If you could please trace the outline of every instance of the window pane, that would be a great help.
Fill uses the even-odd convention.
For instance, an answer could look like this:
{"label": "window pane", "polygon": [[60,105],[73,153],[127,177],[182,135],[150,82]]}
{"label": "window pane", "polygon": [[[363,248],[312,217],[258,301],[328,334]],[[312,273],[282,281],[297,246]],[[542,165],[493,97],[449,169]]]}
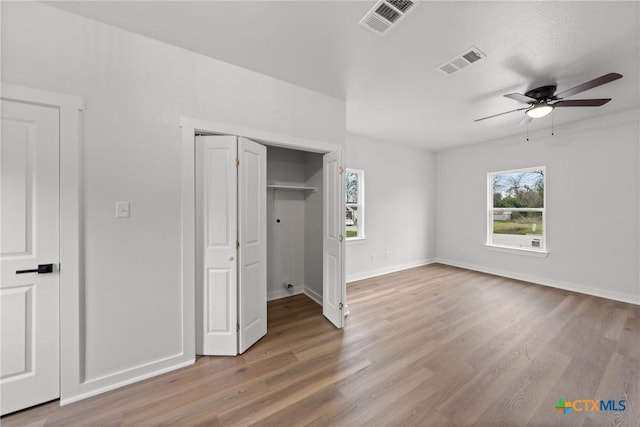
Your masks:
{"label": "window pane", "polygon": [[357,173],[351,172],[346,172],[345,176],[346,180],[346,204],[358,204],[358,181],[359,177]]}
{"label": "window pane", "polygon": [[349,238],[358,237],[359,233],[358,232],[358,206],[347,206],[346,209],[345,221],[346,231],[346,237]]}
{"label": "window pane", "polygon": [[493,243],[501,245],[528,248],[544,248],[542,212],[516,212],[505,209],[494,209],[492,213],[493,231]]}
{"label": "window pane", "polygon": [[530,171],[499,174],[493,175],[493,208],[506,208],[510,207],[521,208],[544,208],[544,170],[530,170]]}

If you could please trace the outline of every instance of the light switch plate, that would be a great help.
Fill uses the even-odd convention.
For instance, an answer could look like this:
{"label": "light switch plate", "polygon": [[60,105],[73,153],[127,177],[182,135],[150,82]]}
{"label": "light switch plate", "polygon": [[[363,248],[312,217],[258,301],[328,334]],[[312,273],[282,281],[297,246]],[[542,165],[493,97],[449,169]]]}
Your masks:
{"label": "light switch plate", "polygon": [[117,201],[116,204],[116,218],[129,218],[130,216],[130,202],[128,201]]}

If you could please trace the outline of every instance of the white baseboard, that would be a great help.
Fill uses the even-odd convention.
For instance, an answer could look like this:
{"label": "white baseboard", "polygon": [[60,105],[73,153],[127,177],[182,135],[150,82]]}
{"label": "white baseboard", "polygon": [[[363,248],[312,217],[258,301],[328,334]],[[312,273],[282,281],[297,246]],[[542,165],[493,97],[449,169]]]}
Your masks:
{"label": "white baseboard", "polygon": [[175,370],[194,364],[196,359],[191,359],[186,361],[167,367],[150,372],[112,384],[108,385],[83,393],[66,398],[60,398],[60,406],[62,406],[88,398],[125,386]]}
{"label": "white baseboard", "polygon": [[304,293],[311,299],[319,305],[322,306],[323,304],[322,300],[322,296],[312,289],[306,286],[304,288]]}
{"label": "white baseboard", "polygon": [[562,281],[509,271],[500,269],[490,268],[473,264],[445,259],[437,259],[436,262],[439,263],[466,269],[500,276],[528,282],[541,285],[594,296],[632,304],[640,305],[640,297],[630,294],[590,287],[569,282]]}
{"label": "white baseboard", "polygon": [[303,285],[294,285],[293,291],[289,291],[283,287],[281,289],[271,290],[267,291],[267,301],[269,301],[284,298],[295,295],[303,293],[305,288]]}
{"label": "white baseboard", "polygon": [[320,305],[322,305],[322,296],[312,289],[306,286],[302,285],[295,285],[293,291],[287,291],[284,287],[280,290],[273,290],[268,292],[267,297],[268,301],[284,298],[295,295],[304,293],[306,295],[315,302]]}
{"label": "white baseboard", "polygon": [[349,283],[361,280],[379,276],[408,269],[426,265],[436,262],[436,259],[428,259],[424,260],[420,260],[403,264],[391,266],[354,274],[348,275],[346,280],[348,284]]}

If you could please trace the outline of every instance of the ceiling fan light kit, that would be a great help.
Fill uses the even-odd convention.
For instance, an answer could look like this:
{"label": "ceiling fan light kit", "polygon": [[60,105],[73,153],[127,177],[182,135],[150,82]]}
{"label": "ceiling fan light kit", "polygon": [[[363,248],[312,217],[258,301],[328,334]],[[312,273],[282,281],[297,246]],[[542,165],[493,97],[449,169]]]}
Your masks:
{"label": "ceiling fan light kit", "polygon": [[532,119],[544,117],[553,111],[556,107],[596,107],[601,106],[612,100],[610,98],[569,100],[564,100],[566,98],[624,77],[618,73],[609,73],[587,82],[556,94],[556,85],[551,85],[543,86],[529,90],[524,94],[516,93],[506,94],[503,96],[519,102],[529,104],[529,107],[524,107],[474,120],[477,122],[513,112],[525,110],[525,115],[519,124],[528,124]]}
{"label": "ceiling fan light kit", "polygon": [[540,103],[525,111],[526,115],[532,118],[541,118],[551,113],[554,107],[546,103]]}

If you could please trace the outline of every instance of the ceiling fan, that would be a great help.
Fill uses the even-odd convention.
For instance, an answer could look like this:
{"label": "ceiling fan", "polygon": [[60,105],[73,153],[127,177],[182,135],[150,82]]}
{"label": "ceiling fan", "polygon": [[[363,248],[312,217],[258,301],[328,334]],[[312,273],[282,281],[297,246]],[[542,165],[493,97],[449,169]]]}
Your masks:
{"label": "ceiling fan", "polygon": [[528,104],[528,106],[474,120],[476,122],[518,111],[526,110],[520,124],[525,124],[530,122],[535,118],[540,118],[545,116],[552,112],[554,108],[561,107],[596,107],[601,106],[611,101],[611,98],[568,100],[563,99],[624,77],[620,74],[616,73],[609,73],[559,93],[555,93],[557,86],[553,85],[543,86],[529,90],[524,95],[517,93],[505,94],[504,97]]}

